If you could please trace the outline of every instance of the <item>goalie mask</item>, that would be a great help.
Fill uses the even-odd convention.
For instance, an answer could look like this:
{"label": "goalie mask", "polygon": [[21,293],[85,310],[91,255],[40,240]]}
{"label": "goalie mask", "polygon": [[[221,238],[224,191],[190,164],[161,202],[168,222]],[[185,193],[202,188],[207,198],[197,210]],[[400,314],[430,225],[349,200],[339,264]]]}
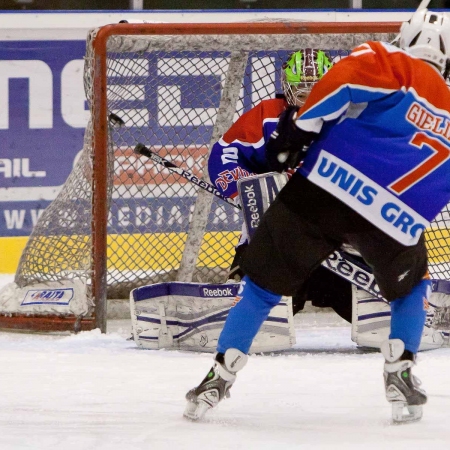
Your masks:
{"label": "goalie mask", "polygon": [[321,79],[324,74],[331,68],[332,64],[330,60],[324,51],[306,48],[292,53],[282,67],[281,78],[283,90],[287,101],[290,105],[296,105],[302,107],[314,84]]}
{"label": "goalie mask", "polygon": [[432,12],[425,9],[420,9],[414,13],[413,17],[409,21],[402,24],[400,32],[400,47],[413,56],[433,64],[438,68],[445,78],[447,77],[448,66],[450,47],[450,19],[447,14],[440,12]]}

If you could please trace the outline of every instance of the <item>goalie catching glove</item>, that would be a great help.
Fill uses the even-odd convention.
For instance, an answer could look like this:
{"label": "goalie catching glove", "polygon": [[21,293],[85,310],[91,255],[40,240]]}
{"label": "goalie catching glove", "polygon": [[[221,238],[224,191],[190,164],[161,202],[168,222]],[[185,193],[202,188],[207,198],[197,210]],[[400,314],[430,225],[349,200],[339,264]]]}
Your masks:
{"label": "goalie catching glove", "polygon": [[277,127],[270,137],[266,146],[266,158],[270,169],[280,173],[288,169],[293,169],[298,166],[301,161],[305,156],[307,148],[315,137],[317,133],[307,132],[300,129],[295,125],[295,120],[297,116],[298,106],[288,106],[280,116]]}

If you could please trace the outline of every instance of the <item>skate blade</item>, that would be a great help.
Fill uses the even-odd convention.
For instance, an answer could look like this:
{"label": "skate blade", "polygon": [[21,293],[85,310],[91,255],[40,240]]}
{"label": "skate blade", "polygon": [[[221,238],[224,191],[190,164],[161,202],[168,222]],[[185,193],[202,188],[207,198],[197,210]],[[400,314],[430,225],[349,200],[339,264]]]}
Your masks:
{"label": "skate blade", "polygon": [[203,401],[200,400],[196,403],[188,401],[183,416],[188,419],[192,421],[197,421],[202,419],[205,415],[208,410],[212,407]]}
{"label": "skate blade", "polygon": [[418,421],[422,418],[423,411],[421,405],[408,405],[403,402],[392,402],[392,414],[393,422],[396,424],[406,423]]}

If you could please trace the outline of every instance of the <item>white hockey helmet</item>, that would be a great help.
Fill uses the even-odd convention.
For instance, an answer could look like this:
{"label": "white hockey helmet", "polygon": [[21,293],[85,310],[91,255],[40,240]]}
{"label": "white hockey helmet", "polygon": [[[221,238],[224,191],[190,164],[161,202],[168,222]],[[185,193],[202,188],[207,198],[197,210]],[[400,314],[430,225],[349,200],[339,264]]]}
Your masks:
{"label": "white hockey helmet", "polygon": [[433,64],[444,74],[450,57],[450,18],[446,13],[440,12],[432,12],[425,9],[420,9],[414,13],[413,17],[409,21],[402,24],[400,31],[400,47],[413,56]]}

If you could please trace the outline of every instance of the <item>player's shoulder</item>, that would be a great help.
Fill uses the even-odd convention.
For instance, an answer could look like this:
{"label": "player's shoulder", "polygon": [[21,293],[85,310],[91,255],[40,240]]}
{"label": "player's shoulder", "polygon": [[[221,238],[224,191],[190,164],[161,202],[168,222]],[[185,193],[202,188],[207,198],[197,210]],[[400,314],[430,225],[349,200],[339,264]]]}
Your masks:
{"label": "player's shoulder", "polygon": [[381,57],[385,57],[389,55],[399,55],[407,59],[411,59],[411,56],[407,52],[393,44],[387,42],[379,41],[367,41],[355,47],[351,52],[349,56],[352,56],[353,58],[367,55],[371,55]]}
{"label": "player's shoulder", "polygon": [[271,99],[266,99],[261,101],[256,105],[240,117],[234,125],[240,126],[240,124],[255,121],[261,124],[265,119],[278,117],[281,112],[288,106],[287,102],[284,97],[278,97]]}
{"label": "player's shoulder", "polygon": [[284,96],[274,98],[261,101],[255,108],[259,108],[261,117],[263,119],[269,117],[278,117],[281,112],[288,106],[287,102]]}
{"label": "player's shoulder", "polygon": [[284,95],[280,94],[277,94],[275,98],[261,100],[253,109],[259,109],[264,111],[277,110],[282,110],[286,108],[287,106],[287,102]]}

